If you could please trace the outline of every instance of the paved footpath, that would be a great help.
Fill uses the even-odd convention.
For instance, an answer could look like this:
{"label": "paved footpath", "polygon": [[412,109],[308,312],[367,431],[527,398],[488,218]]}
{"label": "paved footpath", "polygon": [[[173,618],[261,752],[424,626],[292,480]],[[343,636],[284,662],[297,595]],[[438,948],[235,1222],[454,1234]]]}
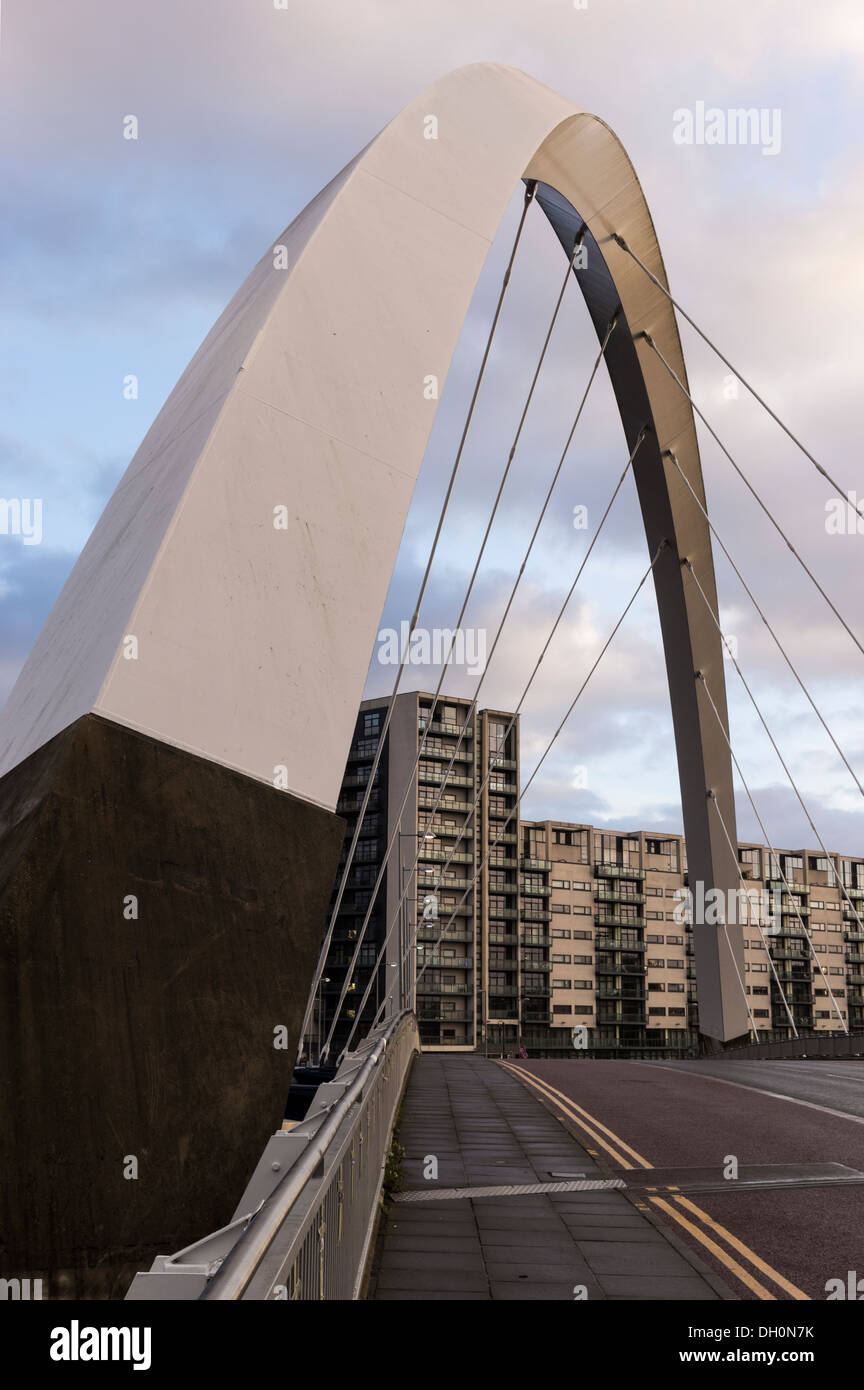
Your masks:
{"label": "paved footpath", "polygon": [[[552,1174],[583,1174],[588,1182],[605,1182],[609,1178],[551,1111],[516,1078],[494,1062],[471,1055],[427,1054],[414,1061],[399,1122],[398,1137],[405,1150],[402,1190],[391,1203],[376,1251],[368,1298],[379,1300],[712,1300],[730,1296],[723,1284],[693,1255],[649,1220],[625,1194],[615,1189],[521,1192],[523,1186],[566,1182]],[[446,1189],[482,1189],[470,1196],[448,1195]],[[432,1159],[437,1160],[437,1180],[423,1177]],[[489,1188],[512,1189],[487,1194]]]}

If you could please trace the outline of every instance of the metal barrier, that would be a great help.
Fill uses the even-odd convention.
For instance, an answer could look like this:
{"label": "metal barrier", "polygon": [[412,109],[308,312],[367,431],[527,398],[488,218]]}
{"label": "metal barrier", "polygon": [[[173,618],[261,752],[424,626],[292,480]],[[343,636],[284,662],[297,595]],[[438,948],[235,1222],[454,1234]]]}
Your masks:
{"label": "metal barrier", "polygon": [[306,1118],[289,1130],[279,1131],[269,1140],[230,1225],[174,1255],[158,1257],[148,1273],[137,1274],[126,1297],[130,1300],[198,1299],[209,1300],[352,1300],[360,1296],[395,1117],[413,1055],[420,1051],[416,1016],[407,1012],[370,1033],[355,1051],[347,1055],[332,1081],[319,1087]]}
{"label": "metal barrier", "polygon": [[713,1053],[705,1054],[704,1060],[721,1060],[732,1055],[742,1058],[763,1059],[841,1057],[864,1057],[864,1033],[838,1034],[825,1032],[796,1039],[762,1043],[744,1043],[725,1047]]}

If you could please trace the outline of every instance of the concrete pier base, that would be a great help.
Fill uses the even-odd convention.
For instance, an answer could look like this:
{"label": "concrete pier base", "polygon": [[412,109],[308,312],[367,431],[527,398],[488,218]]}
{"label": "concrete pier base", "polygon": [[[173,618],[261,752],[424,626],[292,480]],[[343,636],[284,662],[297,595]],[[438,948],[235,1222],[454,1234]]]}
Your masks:
{"label": "concrete pier base", "polygon": [[0,779],[0,1276],[43,1278],[45,1298],[122,1297],[129,1279],[158,1253],[175,1249],[228,1221],[264,1143],[282,1119],[304,1008],[321,938],[345,825],[336,815],[287,793],[99,717],[87,714]]}

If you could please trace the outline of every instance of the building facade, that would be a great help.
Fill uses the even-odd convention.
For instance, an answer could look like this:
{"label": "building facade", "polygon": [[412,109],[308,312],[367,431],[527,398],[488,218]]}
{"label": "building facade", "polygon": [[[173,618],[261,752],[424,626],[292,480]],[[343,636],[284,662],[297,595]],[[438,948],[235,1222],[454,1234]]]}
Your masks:
{"label": "building facade", "polygon": [[[331,942],[313,1033],[326,1036],[344,988],[344,1002],[333,1037],[337,1051],[353,1026],[361,1037],[375,1016],[412,1003],[416,1008],[424,1048],[512,1054],[523,1044],[531,1055],[686,1056],[698,1050],[698,1015],[692,933],[718,921],[717,908],[700,884],[689,885],[684,837],[549,820],[530,821],[519,818],[519,718],[506,711],[474,710],[469,700],[412,693],[398,694]],[[739,845],[742,891],[719,911],[742,913],[746,937],[745,989],[750,1013],[760,1035],[782,1040],[798,1032],[864,1029],[864,860],[842,856],[776,850],[750,843]],[[390,703],[382,698],[361,705],[338,808],[348,823],[340,877]],[[358,1008],[373,975],[367,1003],[358,1021]]]}

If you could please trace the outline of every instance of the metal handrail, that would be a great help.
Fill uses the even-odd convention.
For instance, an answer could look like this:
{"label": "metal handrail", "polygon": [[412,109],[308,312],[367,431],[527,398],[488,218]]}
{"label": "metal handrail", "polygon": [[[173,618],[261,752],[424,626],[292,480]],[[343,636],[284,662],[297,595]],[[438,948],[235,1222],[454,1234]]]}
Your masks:
{"label": "metal handrail", "polygon": [[200,1300],[232,1301],[241,1299],[266,1254],[308,1183],[320,1173],[323,1159],[342,1128],[352,1108],[362,1100],[368,1083],[373,1077],[390,1044],[404,1027],[416,1027],[415,1015],[406,1011],[388,1024],[375,1042],[352,1082],[338,1100],[301,1155],[262,1204],[201,1294]]}
{"label": "metal handrail", "polygon": [[[388,1023],[372,1046],[354,1078],[310,1139],[307,1146],[252,1218],[200,1295],[201,1300],[230,1301],[242,1298],[264,1257],[310,1181],[321,1175],[325,1155],[342,1129],[352,1109],[362,1101],[369,1082],[375,1077],[389,1047],[403,1029],[417,1029],[413,1013],[405,1012]],[[331,1084],[338,1084],[338,1075]]]}

